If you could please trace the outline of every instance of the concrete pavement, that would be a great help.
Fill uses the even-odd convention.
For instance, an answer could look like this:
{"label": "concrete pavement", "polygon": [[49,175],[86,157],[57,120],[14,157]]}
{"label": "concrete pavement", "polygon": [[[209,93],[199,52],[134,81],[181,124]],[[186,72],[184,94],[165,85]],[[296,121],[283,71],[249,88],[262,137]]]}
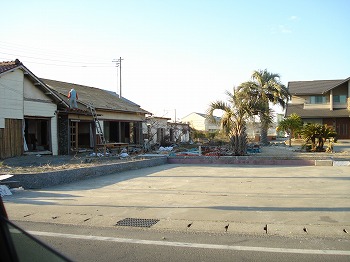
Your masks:
{"label": "concrete pavement", "polygon": [[150,228],[159,230],[202,231],[217,233],[229,233],[266,235],[264,228],[267,224],[267,233],[271,235],[296,236],[306,236],[350,238],[343,230],[350,232],[350,185],[349,166],[312,166],[296,167],[280,166],[192,165],[182,165],[168,164],[160,166],[122,172],[110,175],[39,190],[27,190],[15,192],[12,196],[4,197],[5,205],[9,216],[12,220],[109,227],[115,228],[118,221],[127,218],[160,219]]}

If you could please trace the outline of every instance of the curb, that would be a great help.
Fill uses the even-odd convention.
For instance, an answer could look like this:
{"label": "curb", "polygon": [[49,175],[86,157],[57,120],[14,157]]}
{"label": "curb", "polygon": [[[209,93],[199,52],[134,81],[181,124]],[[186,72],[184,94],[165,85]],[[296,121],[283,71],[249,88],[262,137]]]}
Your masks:
{"label": "curb", "polygon": [[86,167],[77,169],[63,170],[50,172],[46,172],[33,174],[16,174],[12,177],[8,179],[1,181],[4,183],[15,180],[17,182],[25,189],[39,189],[53,186],[77,181],[90,178],[102,176],[125,171],[129,170],[138,169],[166,164],[167,164],[167,157],[157,157],[157,158],[137,160],[121,163],[110,164],[93,167]]}

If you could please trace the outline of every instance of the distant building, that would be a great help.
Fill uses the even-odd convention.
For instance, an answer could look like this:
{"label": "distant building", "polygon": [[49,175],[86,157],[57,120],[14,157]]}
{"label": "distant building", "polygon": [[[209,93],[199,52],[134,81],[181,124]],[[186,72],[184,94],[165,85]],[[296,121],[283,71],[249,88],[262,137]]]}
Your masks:
{"label": "distant building", "polygon": [[151,145],[157,144],[161,145],[179,143],[186,143],[190,141],[190,129],[189,125],[184,123],[180,123],[168,122],[172,118],[168,118],[153,116],[148,116],[143,124],[143,137],[148,144]]}
{"label": "distant building", "polygon": [[220,118],[218,117],[214,117],[216,122],[217,123],[213,123],[206,118],[206,114],[198,113],[194,112],[182,118],[181,121],[183,123],[187,123],[192,128],[196,130],[201,131],[215,132],[220,130]]}
{"label": "distant building", "polygon": [[[247,135],[249,140],[257,142],[260,141],[261,122],[252,121],[252,120],[247,122],[247,131],[246,129]],[[283,118],[283,114],[277,114],[276,117],[276,121],[272,123],[268,129],[268,140],[276,140],[277,137],[283,137],[283,132],[277,132],[277,128],[278,124]]]}

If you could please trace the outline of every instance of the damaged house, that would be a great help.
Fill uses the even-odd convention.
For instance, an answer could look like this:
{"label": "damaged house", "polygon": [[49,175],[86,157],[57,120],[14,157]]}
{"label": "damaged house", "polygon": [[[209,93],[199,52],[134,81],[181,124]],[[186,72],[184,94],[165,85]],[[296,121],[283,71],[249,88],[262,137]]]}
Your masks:
{"label": "damaged house", "polygon": [[77,150],[86,148],[90,148],[103,144],[96,131],[95,119],[93,119],[90,107],[94,107],[105,140],[110,146],[127,145],[143,145],[142,128],[142,123],[145,119],[145,114],[150,114],[138,105],[124,98],[120,98],[116,93],[92,87],[52,80],[42,79],[42,81],[62,99],[67,99],[67,95],[71,88],[74,88],[78,94],[78,109],[71,109],[63,108],[58,110],[58,126],[60,137],[59,142],[60,154],[67,154],[73,150]]}
{"label": "damaged house", "polygon": [[166,146],[171,144],[182,143],[186,143],[190,141],[190,128],[189,124],[185,123],[179,123],[169,122],[171,118],[152,116],[148,116],[145,121],[143,125],[143,136],[145,140],[145,147],[146,149],[150,146],[157,144],[162,146]]}
{"label": "damaged house", "polygon": [[[0,158],[6,158],[21,155],[26,152],[46,152],[54,155],[61,154],[69,154],[83,148],[97,148],[101,143],[96,124],[99,123],[105,142],[116,145],[135,144],[143,144],[142,133],[142,123],[147,112],[138,105],[118,96],[114,93],[101,89],[80,85],[45,79],[38,78],[18,60],[7,62],[0,62]],[[72,86],[78,92],[78,108],[70,110],[67,95]],[[94,118],[91,110],[91,106],[96,113]]]}

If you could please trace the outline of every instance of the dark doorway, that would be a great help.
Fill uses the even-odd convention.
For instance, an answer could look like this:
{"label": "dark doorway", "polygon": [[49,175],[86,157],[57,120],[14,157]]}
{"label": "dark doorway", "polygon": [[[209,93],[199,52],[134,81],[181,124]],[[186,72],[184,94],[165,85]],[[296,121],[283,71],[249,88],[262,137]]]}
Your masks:
{"label": "dark doorway", "polygon": [[91,122],[79,121],[75,120],[71,120],[70,123],[70,144],[71,150],[75,151],[81,149],[85,149],[93,147],[93,138],[92,131]]}
{"label": "dark doorway", "polygon": [[27,144],[28,150],[29,151],[40,151],[51,150],[50,131],[50,123],[49,119],[36,119],[26,118],[25,121],[25,139]]}

